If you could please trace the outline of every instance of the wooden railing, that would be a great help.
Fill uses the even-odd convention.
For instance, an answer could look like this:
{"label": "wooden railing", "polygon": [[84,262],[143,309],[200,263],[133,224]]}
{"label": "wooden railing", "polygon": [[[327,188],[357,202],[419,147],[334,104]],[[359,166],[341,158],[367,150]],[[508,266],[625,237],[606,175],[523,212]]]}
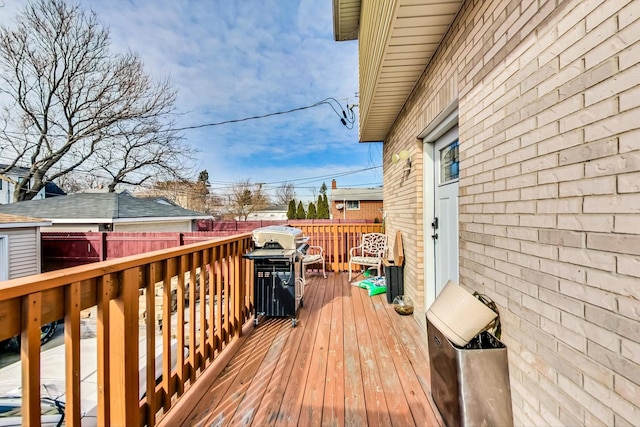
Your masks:
{"label": "wooden railing", "polygon": [[[79,427],[85,408],[81,408],[81,387],[80,368],[82,364],[80,346],[81,313],[91,308],[96,311],[97,363],[97,425],[155,425],[197,381],[205,370],[242,335],[243,325],[251,324],[253,305],[253,265],[242,256],[252,248],[251,233],[111,260],[0,282],[0,340],[21,334],[23,425],[41,426],[41,358],[40,327],[47,323],[64,318],[64,345],[65,395],[65,424]],[[328,264],[336,272],[346,270],[349,249],[358,244],[361,233],[381,231],[381,224],[298,224],[313,245],[324,246]],[[156,340],[161,341],[161,377],[156,374]],[[146,389],[141,391],[139,375],[146,379]],[[140,363],[140,347],[145,355]]]}
{"label": "wooden railing", "polygon": [[289,225],[301,229],[305,235],[310,237],[309,244],[323,247],[327,268],[334,272],[347,271],[348,267],[349,253],[350,249],[360,243],[360,237],[363,233],[382,232],[382,224],[377,223],[335,224],[320,224],[298,223],[291,220]]}
{"label": "wooden railing", "polygon": [[[243,324],[251,317],[253,294],[253,272],[250,262],[241,257],[252,245],[249,233],[213,242],[201,243],[46,273],[0,283],[0,340],[21,333],[23,425],[38,426],[41,418],[40,326],[64,318],[65,373],[65,425],[79,426],[81,417],[80,338],[81,311],[95,307],[97,314],[97,341],[98,425],[155,425],[158,416],[170,409],[174,403],[231,341],[240,336]],[[158,378],[156,372],[156,339],[162,340],[162,376]],[[157,337],[156,298],[159,293],[161,302],[161,333]],[[140,400],[139,375],[141,367],[146,383],[145,397]],[[139,366],[139,347],[142,340],[146,353],[146,365]],[[147,306],[144,318],[139,317],[141,305]]]}

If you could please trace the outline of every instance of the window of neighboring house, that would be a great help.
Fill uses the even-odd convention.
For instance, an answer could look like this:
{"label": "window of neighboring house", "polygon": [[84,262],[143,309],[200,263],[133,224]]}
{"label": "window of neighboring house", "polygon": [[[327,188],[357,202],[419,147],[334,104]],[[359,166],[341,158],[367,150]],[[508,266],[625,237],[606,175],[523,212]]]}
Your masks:
{"label": "window of neighboring house", "polygon": [[359,210],[360,208],[360,201],[346,201],[346,209],[349,210]]}
{"label": "window of neighboring house", "polygon": [[8,249],[8,236],[0,236],[0,281],[8,280],[9,261],[8,256],[9,256]]}

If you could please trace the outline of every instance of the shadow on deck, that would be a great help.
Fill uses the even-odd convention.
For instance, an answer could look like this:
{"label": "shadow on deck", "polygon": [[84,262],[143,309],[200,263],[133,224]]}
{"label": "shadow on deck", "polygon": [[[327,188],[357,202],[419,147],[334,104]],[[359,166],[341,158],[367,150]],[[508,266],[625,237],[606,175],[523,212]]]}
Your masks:
{"label": "shadow on deck", "polygon": [[319,275],[308,275],[303,307],[298,312],[299,324],[294,329],[288,318],[265,318],[242,342],[219,375],[188,391],[182,403],[168,413],[162,425],[295,425],[308,426],[331,425],[374,425],[421,426],[444,425],[430,395],[430,379],[426,335],[412,316],[399,316],[388,303],[385,295],[369,297],[366,290],[348,284],[346,273],[323,278]]}

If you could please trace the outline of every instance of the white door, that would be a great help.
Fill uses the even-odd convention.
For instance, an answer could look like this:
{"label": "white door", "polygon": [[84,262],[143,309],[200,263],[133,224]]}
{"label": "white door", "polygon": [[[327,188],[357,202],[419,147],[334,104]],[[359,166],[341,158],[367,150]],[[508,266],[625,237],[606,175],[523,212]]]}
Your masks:
{"label": "white door", "polygon": [[435,294],[438,295],[449,279],[458,282],[459,268],[458,262],[459,242],[458,195],[459,166],[458,151],[458,130],[456,126],[438,139],[435,143],[433,156],[434,164],[434,175],[433,179],[434,189],[434,213],[431,225],[434,248],[435,280]]}

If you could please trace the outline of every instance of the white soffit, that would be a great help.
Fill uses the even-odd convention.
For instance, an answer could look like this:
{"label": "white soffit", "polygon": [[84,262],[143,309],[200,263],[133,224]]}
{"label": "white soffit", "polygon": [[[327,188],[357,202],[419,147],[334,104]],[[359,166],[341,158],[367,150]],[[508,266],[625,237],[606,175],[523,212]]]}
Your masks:
{"label": "white soffit", "polygon": [[334,37],[336,41],[341,41],[356,40],[358,37],[358,31],[360,20],[360,14],[361,0],[333,0]]}
{"label": "white soffit", "polygon": [[[461,7],[464,0],[397,0],[395,11],[390,18],[391,22],[380,22],[373,31],[381,31],[384,26],[388,25],[389,31],[381,51],[381,58],[360,58],[360,141],[383,141],[400,111],[432,57]],[[334,0],[334,32],[342,29],[343,33],[335,32],[336,40],[349,40],[347,31],[352,30],[353,22],[352,12],[360,9],[360,0]],[[375,38],[375,34],[363,34],[363,29],[359,27],[360,44],[364,38]],[[363,64],[375,69],[363,70]]]}

